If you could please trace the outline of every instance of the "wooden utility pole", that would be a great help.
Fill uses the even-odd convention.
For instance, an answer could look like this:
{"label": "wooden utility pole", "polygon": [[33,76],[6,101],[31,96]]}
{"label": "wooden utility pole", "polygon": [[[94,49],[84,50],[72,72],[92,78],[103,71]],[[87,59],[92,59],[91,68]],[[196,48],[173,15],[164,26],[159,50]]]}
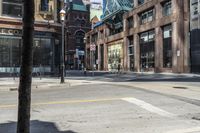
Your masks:
{"label": "wooden utility pole", "polygon": [[23,28],[22,43],[23,41],[22,50],[22,59],[20,73],[19,93],[18,98],[18,116],[17,129],[17,133],[30,133],[30,118],[31,100],[31,94],[32,74],[32,69],[33,55],[32,50],[33,52],[33,48],[34,28],[34,8],[35,8],[34,4],[34,0],[23,0]]}

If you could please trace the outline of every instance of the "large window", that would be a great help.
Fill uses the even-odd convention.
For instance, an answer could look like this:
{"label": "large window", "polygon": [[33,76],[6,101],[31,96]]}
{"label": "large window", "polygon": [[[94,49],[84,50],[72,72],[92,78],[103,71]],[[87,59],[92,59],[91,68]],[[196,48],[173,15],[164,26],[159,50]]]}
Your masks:
{"label": "large window", "polygon": [[8,68],[16,66],[19,66],[20,64],[20,57],[21,51],[20,52],[21,45],[20,47],[21,43],[21,39],[17,38],[10,38],[4,37],[0,37],[0,67],[4,67],[6,70],[7,66]]}
{"label": "large window", "polygon": [[91,38],[92,43],[96,43],[96,42],[98,38],[98,34],[96,33],[92,35],[92,40]]}
{"label": "large window", "polygon": [[108,67],[109,71],[114,71],[118,70],[119,67],[121,70],[122,66],[121,66],[123,61],[122,57],[123,58],[122,43],[120,40],[119,42],[115,42],[115,43],[109,45],[108,48]]}
{"label": "large window", "polygon": [[84,43],[84,39],[85,33],[81,31],[76,32],[76,36],[75,34],[76,38],[76,48],[78,48],[80,50],[84,50],[84,46],[85,48]]}
{"label": "large window", "polygon": [[171,0],[164,3],[163,4],[163,14],[164,16],[168,16],[171,15],[172,11],[172,5],[171,1]]}
{"label": "large window", "polygon": [[154,47],[155,34],[154,30],[150,30],[152,31],[145,32],[140,35],[140,53],[141,53],[140,57],[141,63],[141,67],[144,69],[154,68],[155,60],[154,62],[155,58],[154,60],[155,56],[155,45]]}
{"label": "large window", "polygon": [[2,5],[2,15],[14,17],[21,17],[22,15],[22,0],[3,0]]}
{"label": "large window", "polygon": [[41,0],[41,8],[40,6],[41,11],[49,11],[49,0]]}
{"label": "large window", "polygon": [[37,67],[40,66],[44,67],[45,66],[50,66],[51,64],[51,58],[53,57],[51,57],[53,53],[52,53],[51,49],[52,51],[51,45],[51,41],[50,39],[40,38],[36,38],[34,41],[34,45],[33,54],[34,58],[33,59],[33,65]]}
{"label": "large window", "polygon": [[133,16],[132,16],[128,18],[127,21],[127,25],[128,29],[133,28]]}
{"label": "large window", "polygon": [[150,10],[149,10],[140,14],[140,16],[141,24],[142,24],[153,21],[154,15],[154,10],[152,9]]}
{"label": "large window", "polygon": [[171,68],[172,66],[172,29],[171,25],[170,25],[163,27],[163,67],[166,68]]}

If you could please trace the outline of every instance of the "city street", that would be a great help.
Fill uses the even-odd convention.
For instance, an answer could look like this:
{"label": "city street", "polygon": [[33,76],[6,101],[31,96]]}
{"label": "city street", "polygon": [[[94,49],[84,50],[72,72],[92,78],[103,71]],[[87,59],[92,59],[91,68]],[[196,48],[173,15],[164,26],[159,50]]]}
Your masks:
{"label": "city street", "polygon": [[[200,78],[197,76],[178,75],[134,74],[95,74],[95,77],[89,76],[84,76],[79,73],[75,76],[71,73],[68,73],[66,79],[66,84],[60,86],[58,78],[42,78],[42,81],[37,78],[33,78],[32,97],[31,122],[31,133],[200,133]],[[16,129],[17,111],[17,90],[13,89],[17,86],[18,80],[15,81],[11,78],[1,78],[0,83],[1,87],[0,92],[0,133],[14,133]]]}

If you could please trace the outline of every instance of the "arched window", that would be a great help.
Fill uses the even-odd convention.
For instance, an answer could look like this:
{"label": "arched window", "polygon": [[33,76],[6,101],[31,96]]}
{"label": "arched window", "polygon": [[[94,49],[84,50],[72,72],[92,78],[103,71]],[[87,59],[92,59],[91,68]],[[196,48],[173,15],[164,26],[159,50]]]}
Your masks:
{"label": "arched window", "polygon": [[76,48],[81,49],[79,50],[84,50],[84,39],[85,33],[82,31],[77,31],[75,35],[76,41]]}

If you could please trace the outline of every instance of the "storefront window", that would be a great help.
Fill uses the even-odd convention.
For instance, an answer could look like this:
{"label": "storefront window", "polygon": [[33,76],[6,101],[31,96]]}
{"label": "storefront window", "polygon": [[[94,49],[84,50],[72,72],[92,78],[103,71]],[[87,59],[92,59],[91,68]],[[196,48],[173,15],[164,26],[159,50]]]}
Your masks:
{"label": "storefront window", "polygon": [[[8,73],[19,72],[19,69],[21,61],[21,48],[22,50],[21,41],[21,37],[5,36],[0,36],[0,72],[3,73]],[[49,72],[51,71],[52,59],[53,53],[52,48],[51,39],[40,38],[36,38],[34,39],[33,56],[33,72],[36,72],[40,71],[45,72]]]}
{"label": "storefront window", "polygon": [[51,40],[49,39],[40,38],[36,38],[34,41],[34,46],[33,57],[34,55],[33,64],[35,66],[50,66],[51,64],[51,59],[52,53],[51,48],[52,50],[51,45]]}
{"label": "storefront window", "polygon": [[20,65],[21,46],[21,40],[20,38],[0,37],[0,72],[13,72],[13,71],[15,67],[19,67]]}
{"label": "storefront window", "polygon": [[21,17],[22,15],[22,0],[3,0],[2,5],[2,14],[6,16],[17,17]]}
{"label": "storefront window", "polygon": [[122,42],[117,42],[113,44],[112,43],[109,47],[108,45],[108,67],[109,71],[117,71],[120,66],[120,69],[122,69],[122,63],[121,65],[122,61],[122,54],[123,56],[122,51]]}
{"label": "storefront window", "polygon": [[163,27],[163,67],[167,68],[171,68],[172,66],[172,29],[171,25],[170,25]]}
{"label": "storefront window", "polygon": [[140,46],[141,58],[140,56],[141,63],[141,67],[145,69],[154,68],[155,60],[154,62],[155,58],[154,60],[155,53],[154,42],[155,34],[154,30],[150,31],[149,31],[141,34],[140,37]]}

